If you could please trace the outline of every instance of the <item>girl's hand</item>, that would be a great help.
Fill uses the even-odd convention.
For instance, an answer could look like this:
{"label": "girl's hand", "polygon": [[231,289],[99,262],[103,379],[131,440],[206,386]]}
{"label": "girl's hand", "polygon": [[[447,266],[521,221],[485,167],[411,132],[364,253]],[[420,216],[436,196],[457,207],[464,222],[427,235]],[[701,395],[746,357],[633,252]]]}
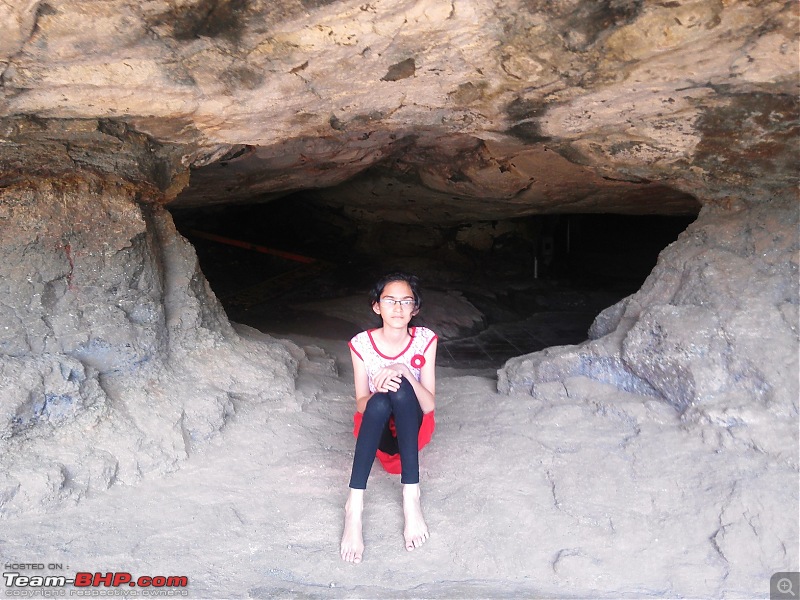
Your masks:
{"label": "girl's hand", "polygon": [[380,369],[375,375],[373,379],[377,392],[383,392],[396,391],[399,389],[401,382],[401,377],[403,373],[395,367],[403,367],[403,365],[391,365],[391,366]]}
{"label": "girl's hand", "polygon": [[414,377],[412,373],[408,367],[405,364],[397,363],[386,367],[389,369],[391,369],[409,379]]}

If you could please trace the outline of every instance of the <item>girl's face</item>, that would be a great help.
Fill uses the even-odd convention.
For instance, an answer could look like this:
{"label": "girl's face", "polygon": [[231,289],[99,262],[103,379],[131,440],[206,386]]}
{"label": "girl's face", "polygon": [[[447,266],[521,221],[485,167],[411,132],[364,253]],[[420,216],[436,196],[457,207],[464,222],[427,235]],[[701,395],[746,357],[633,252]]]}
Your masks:
{"label": "girl's face", "polygon": [[417,309],[415,308],[414,295],[408,283],[404,281],[394,281],[387,284],[382,291],[380,298],[380,302],[373,304],[373,309],[383,320],[384,326],[397,327],[406,327],[413,316],[417,314]]}

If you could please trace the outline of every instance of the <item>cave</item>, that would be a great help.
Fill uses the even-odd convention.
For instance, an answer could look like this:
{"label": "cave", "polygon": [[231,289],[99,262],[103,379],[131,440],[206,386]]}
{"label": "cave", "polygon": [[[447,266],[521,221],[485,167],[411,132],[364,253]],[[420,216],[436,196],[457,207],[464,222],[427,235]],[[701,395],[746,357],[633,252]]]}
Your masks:
{"label": "cave", "polygon": [[[3,524],[4,583],[13,594],[31,586],[24,569],[70,578],[73,570],[183,576],[193,597],[593,597],[764,597],[781,581],[796,582],[799,558],[800,224],[797,159],[800,122],[797,3],[789,1],[396,0],[158,0],[0,2],[0,409],[0,520]],[[354,380],[347,339],[374,324],[365,295],[376,275],[398,268],[422,278],[424,304],[418,318],[440,335],[435,396],[436,433],[419,458],[429,539],[424,547],[405,552],[398,479],[374,466],[364,524],[365,560],[358,567],[341,561],[342,509],[353,452]]]}
{"label": "cave", "polygon": [[[492,372],[510,358],[549,347],[584,342],[596,314],[637,291],[656,264],[658,254],[695,220],[696,215],[551,214],[460,223],[402,223],[359,221],[337,205],[323,204],[307,193],[299,192],[269,202],[171,210],[178,230],[194,245],[201,269],[230,319],[276,336],[315,335],[345,343],[370,323],[357,296],[366,297],[373,282],[384,272],[396,270],[422,273],[425,289],[462,298],[464,303],[450,305],[452,321],[440,335],[438,365]],[[414,322],[425,324],[424,314]]]}

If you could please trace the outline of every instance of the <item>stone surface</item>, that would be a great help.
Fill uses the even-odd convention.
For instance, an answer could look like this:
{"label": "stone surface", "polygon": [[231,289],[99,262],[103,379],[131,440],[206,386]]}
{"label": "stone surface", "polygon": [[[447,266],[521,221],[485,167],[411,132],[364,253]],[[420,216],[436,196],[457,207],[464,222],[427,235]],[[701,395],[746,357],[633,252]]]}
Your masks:
{"label": "stone surface", "polygon": [[[154,180],[169,199],[192,178],[177,205],[269,198],[296,189],[336,186],[362,174],[331,201],[361,207],[363,194],[387,202],[386,218],[407,222],[416,210],[403,204],[402,195],[410,193],[431,210],[429,218],[450,221],[479,214],[489,218],[566,210],[686,214],[697,210],[696,200],[741,193],[762,200],[792,192],[798,180],[791,158],[798,129],[797,4],[789,1],[570,2],[560,3],[514,0],[455,3],[444,0],[302,2],[295,0],[157,2],[56,0],[48,2],[3,3],[0,15],[6,33],[0,49],[0,117],[5,119],[1,160],[5,179],[17,171],[84,167]],[[137,137],[131,160],[105,152]],[[463,217],[438,204],[454,200]],[[47,129],[48,135],[28,137],[22,130]]]}
{"label": "stone surface", "polygon": [[34,181],[0,190],[0,307],[2,314],[0,376],[0,512],[3,516],[73,502],[118,483],[131,484],[145,475],[173,470],[194,449],[218,434],[241,401],[269,403],[275,410],[295,410],[292,394],[297,363],[304,355],[275,341],[243,341],[234,331],[200,271],[192,247],[175,232],[169,213],[159,206],[136,204],[132,187],[95,178],[82,181]]}
{"label": "stone surface", "polygon": [[[641,291],[600,316],[587,343],[511,360],[499,376],[502,391],[522,391],[518,405],[480,435],[470,457],[480,463],[495,434],[511,432],[521,443],[490,458],[532,457],[525,433],[534,421],[521,418],[535,400],[548,401],[550,442],[541,455],[552,467],[537,472],[538,484],[516,489],[519,496],[570,508],[552,528],[529,515],[524,523],[536,538],[557,541],[524,565],[527,538],[502,573],[544,569],[554,589],[590,574],[597,587],[657,595],[752,595],[772,564],[796,566],[796,547],[780,549],[773,531],[797,531],[769,507],[749,521],[743,509],[762,501],[756,492],[773,464],[797,471],[797,264],[798,4],[790,1],[550,2],[535,0],[213,1],[51,0],[0,3],[0,311],[2,514],[59,506],[114,485],[173,470],[197,446],[212,443],[241,404],[265,403],[271,414],[298,409],[295,366],[308,358],[298,347],[235,332],[210,292],[188,244],[177,236],[161,203],[183,206],[268,200],[302,189],[364,221],[405,225],[425,220],[447,224],[546,213],[694,214],[703,205],[699,220],[666,252]],[[681,415],[678,448],[712,445],[696,469],[673,471],[689,499],[663,496],[653,480],[649,504],[611,468],[600,473],[585,461],[631,440],[637,429],[624,417],[607,439],[587,427],[584,461],[571,461],[569,443],[557,452],[560,423],[580,424],[591,407],[561,407],[559,393],[590,384],[659,401],[658,407]],[[629,588],[602,579],[603,573],[624,571],[611,535],[576,544],[575,527],[613,531],[602,508],[593,503],[602,489],[623,490],[612,505],[625,505],[626,549],[638,548],[655,562],[663,555],[651,540],[671,536],[665,577],[646,575]],[[454,542],[449,553],[487,579],[497,566],[479,542],[497,531],[493,522],[476,535]],[[665,459],[657,443],[640,456],[618,455],[612,461],[638,465]],[[465,489],[438,499],[457,515]],[[715,573],[699,584],[691,565],[706,562]],[[499,511],[511,531],[516,502]],[[572,472],[589,481],[586,493],[569,479]],[[438,476],[459,472],[452,462]],[[673,520],[684,529],[671,535]]]}
{"label": "stone surface", "polygon": [[684,233],[661,253],[657,266],[639,291],[599,314],[589,333],[595,338],[577,346],[554,348],[510,360],[499,373],[500,391],[526,390],[536,395],[538,386],[577,375],[616,385],[622,389],[661,397],[688,419],[707,420],[767,452],[773,452],[786,459],[796,461],[798,400],[798,271],[798,215],[795,203],[773,204],[767,206],[722,208],[709,205]]}
{"label": "stone surface", "polygon": [[181,471],[131,487],[119,487],[54,515],[25,515],[3,523],[4,551],[13,557],[48,555],[48,561],[107,571],[178,573],[187,576],[189,597],[214,598],[552,598],[763,598],[773,572],[797,568],[797,468],[742,444],[709,424],[682,422],[671,407],[660,400],[627,393],[581,376],[540,386],[540,396],[496,393],[494,379],[440,372],[437,377],[437,429],[431,443],[421,452],[422,502],[431,537],[424,547],[411,553],[403,550],[401,490],[398,480],[374,466],[366,497],[364,562],[356,567],[340,561],[338,546],[352,450],[353,388],[346,345],[336,342],[342,376],[322,375],[327,366],[319,353],[300,367],[296,390],[303,411],[276,413],[263,405],[244,405],[220,436],[189,458]]}

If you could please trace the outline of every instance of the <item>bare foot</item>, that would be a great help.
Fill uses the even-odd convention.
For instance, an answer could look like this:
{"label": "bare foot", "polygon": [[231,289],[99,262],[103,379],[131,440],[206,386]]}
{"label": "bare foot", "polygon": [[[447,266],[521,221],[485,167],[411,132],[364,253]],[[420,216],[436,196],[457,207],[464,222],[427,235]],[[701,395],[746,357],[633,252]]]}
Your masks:
{"label": "bare foot", "polygon": [[351,489],[345,508],[345,518],[344,529],[340,549],[341,556],[344,561],[358,564],[361,562],[364,548],[362,533],[362,524],[363,500],[364,490]]}
{"label": "bare foot", "polygon": [[405,520],[405,524],[404,535],[406,548],[409,552],[423,545],[427,540],[429,536],[428,528],[423,518],[420,501],[420,491],[419,484],[407,484],[403,486],[403,505]]}

